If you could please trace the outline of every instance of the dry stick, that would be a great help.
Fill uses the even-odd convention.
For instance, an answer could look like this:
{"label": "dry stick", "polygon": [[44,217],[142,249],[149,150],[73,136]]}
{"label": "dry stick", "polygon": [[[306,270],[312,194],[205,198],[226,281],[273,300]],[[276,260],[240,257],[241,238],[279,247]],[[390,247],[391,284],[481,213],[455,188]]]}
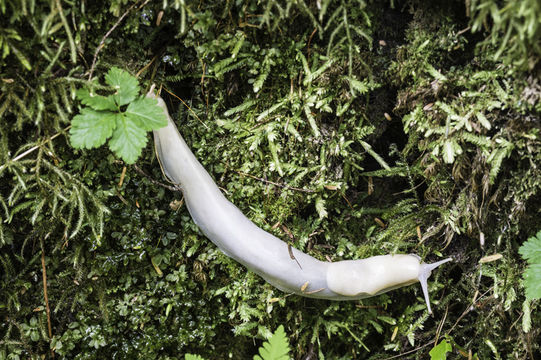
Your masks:
{"label": "dry stick", "polygon": [[[51,323],[50,310],[48,298],[47,287],[47,277],[46,270],[44,253],[43,240],[41,242],[41,251],[42,249],[41,257],[42,269],[43,287],[46,309],[47,321],[48,325],[49,343],[52,339],[52,327]],[[54,360],[54,351],[55,350],[51,349],[51,355]]]}
{"label": "dry stick", "polygon": [[[92,80],[92,76],[96,63],[98,54],[105,44],[105,41],[108,37],[118,26],[131,10],[139,4],[140,0],[130,6],[120,17],[107,33],[104,35],[95,51],[88,79],[90,81]],[[140,7],[141,8],[145,6],[150,0],[146,0]]]}
{"label": "dry stick", "polygon": [[185,103],[183,99],[182,99],[178,96],[167,89],[168,88],[163,87],[163,91],[164,90],[168,93],[176,98],[182,102],[188,109],[197,119],[208,131],[209,128],[197,115],[192,109],[190,106]]}
{"label": "dry stick", "polygon": [[458,32],[457,32],[456,36],[459,36],[466,32],[470,30],[472,28],[470,26],[466,27],[465,29],[463,29]]}
{"label": "dry stick", "polygon": [[[53,140],[71,128],[71,124],[61,131],[55,134],[41,143],[41,144],[35,146],[20,154],[11,160],[11,162],[15,162],[23,158],[34,151],[40,147]],[[4,165],[0,166],[0,170],[2,170],[6,165],[7,164],[2,164]]]}
{"label": "dry stick", "polygon": [[125,166],[124,166],[121,173],[120,179],[118,185],[119,188],[122,187],[123,182],[126,174],[127,167]]}
{"label": "dry stick", "polygon": [[142,68],[136,73],[136,77],[139,77],[141,73],[145,71],[149,66],[153,64],[156,59],[157,59],[158,55],[155,55],[152,60]]}
{"label": "dry stick", "polygon": [[431,341],[423,345],[409,351],[390,357],[384,359],[384,360],[388,360],[397,358],[401,358],[406,355],[417,352],[418,351],[434,343],[434,340],[431,340]]}
{"label": "dry stick", "polygon": [[153,184],[161,186],[169,190],[178,192],[182,189],[178,186],[173,186],[165,184],[153,179],[152,177],[147,174],[135,164],[132,165],[137,172],[145,177],[150,180]]}
{"label": "dry stick", "polygon": [[444,325],[446,318],[448,314],[448,311],[449,307],[447,304],[446,310],[444,316],[439,325],[437,329],[436,334],[434,341],[434,343],[438,344],[439,337],[441,333],[441,331]]}
{"label": "dry stick", "polygon": [[307,48],[307,61],[309,62],[311,51],[310,45],[313,37],[317,31],[317,27],[316,27],[311,34],[308,41]]}
{"label": "dry stick", "polygon": [[250,174],[235,170],[233,170],[237,173],[243,176],[247,176],[249,177],[265,183],[273,185],[287,190],[291,190],[309,193],[313,193],[316,191],[315,190],[299,188],[293,187],[283,184],[278,183],[261,178],[255,176]]}

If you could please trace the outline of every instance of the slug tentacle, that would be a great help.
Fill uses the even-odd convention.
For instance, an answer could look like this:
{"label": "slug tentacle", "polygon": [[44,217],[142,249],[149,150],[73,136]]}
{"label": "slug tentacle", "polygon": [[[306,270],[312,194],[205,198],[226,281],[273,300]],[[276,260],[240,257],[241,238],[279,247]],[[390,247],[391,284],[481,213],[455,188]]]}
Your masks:
{"label": "slug tentacle", "polygon": [[239,262],[274,286],[285,292],[293,293],[307,297],[334,300],[356,300],[373,296],[420,281],[422,285],[429,313],[431,311],[427,289],[427,280],[432,270],[450,259],[431,264],[423,264],[418,256],[401,254],[376,256],[365,259],[330,262],[321,261],[292,247],[283,241],[258,227],[233,204],[227,200],[213,180],[193,154],[179,132],[169,114],[163,99],[155,94],[153,87],[146,97],[155,98],[167,117],[169,122],[165,127],[154,131],[155,149],[163,172],[166,178],[181,187],[187,208],[194,222],[205,236],[211,240],[223,253]]}
{"label": "slug tentacle", "polygon": [[428,314],[432,314],[429,296],[428,287],[427,281],[430,276],[432,271],[436,268],[443,264],[453,260],[452,258],[448,258],[443,260],[430,264],[421,263],[421,266],[419,274],[418,279],[421,285],[425,300],[427,306]]}

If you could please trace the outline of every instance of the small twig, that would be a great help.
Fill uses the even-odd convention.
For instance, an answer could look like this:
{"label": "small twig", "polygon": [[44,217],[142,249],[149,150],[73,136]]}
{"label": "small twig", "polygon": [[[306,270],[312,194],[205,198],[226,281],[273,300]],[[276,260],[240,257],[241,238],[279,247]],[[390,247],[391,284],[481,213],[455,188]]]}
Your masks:
{"label": "small twig", "polygon": [[325,288],[320,288],[316,290],[306,291],[308,292],[303,292],[304,294],[309,295],[317,293],[325,290]]}
{"label": "small twig", "polygon": [[168,93],[176,98],[182,102],[186,107],[196,118],[208,131],[209,129],[209,128],[197,115],[192,109],[190,106],[185,103],[183,99],[182,99],[178,96],[167,89],[168,88],[163,87],[163,91],[164,90]]}
{"label": "small twig", "polygon": [[374,308],[375,309],[382,308],[382,306],[380,305],[364,305],[358,304],[354,306],[358,307],[356,308],[365,309],[370,309]]}
{"label": "small twig", "polygon": [[[10,161],[8,162],[15,162],[23,158],[47,143],[53,140],[71,128],[71,124],[61,131],[55,134],[38,145],[35,146],[18,155]],[[6,165],[7,164],[2,164],[4,165],[0,166],[0,170],[2,170]]]}
{"label": "small twig", "polygon": [[[49,342],[51,342],[53,336],[52,333],[52,327],[51,323],[50,310],[48,298],[47,287],[47,278],[45,261],[44,252],[43,240],[41,240],[41,248],[42,252],[41,255],[42,271],[43,287],[46,310],[47,320],[48,326]],[[53,349],[51,349],[51,355],[54,360],[55,355]],[[47,233],[46,238],[48,235]]]}
{"label": "small twig", "polygon": [[436,334],[434,341],[434,343],[438,344],[439,337],[441,333],[441,331],[444,325],[446,318],[448,314],[448,310],[449,308],[447,305],[446,310],[444,316],[439,325],[437,329]]}
{"label": "small twig", "polygon": [[158,56],[157,54],[151,61],[142,68],[136,73],[136,77],[139,77],[141,73],[145,71],[150,65],[152,65],[157,58]]}
{"label": "small twig", "polygon": [[354,209],[350,202],[347,198],[342,192],[341,195],[343,198],[347,203],[351,210],[355,210]]}
{"label": "small twig", "polygon": [[118,185],[119,188],[122,187],[126,172],[127,168],[128,167],[124,166],[121,173],[120,179]]}
{"label": "small twig", "polygon": [[287,243],[289,255],[291,259],[295,261],[301,270],[302,270],[302,267],[299,262],[294,255],[292,250],[292,246],[290,242]]}
{"label": "small twig", "polygon": [[129,204],[127,200],[123,197],[118,188],[115,189],[117,197],[119,198],[124,205],[129,206]]}
{"label": "small twig", "polygon": [[154,179],[150,176],[147,174],[135,164],[132,164],[133,168],[140,174],[147,178],[152,183],[156,185],[158,185],[172,191],[179,192],[181,192],[181,188],[177,185],[173,186],[165,184]]}
{"label": "small twig", "polygon": [[450,334],[463,318],[470,312],[474,309],[474,305],[489,292],[493,290],[493,286],[492,286],[480,296],[472,301],[472,302],[464,311],[458,318],[453,325],[446,333],[446,334]]}
{"label": "small twig", "polygon": [[42,143],[33,147],[21,154],[12,159],[12,161],[17,161],[36,150],[40,147],[53,140],[60,135],[71,128],[71,125],[69,125],[60,132],[57,133],[52,136],[48,139],[47,139]]}
{"label": "small twig", "polygon": [[290,258],[295,261],[301,270],[302,270],[302,267],[299,262],[294,255],[293,252],[292,242],[295,242],[296,240],[294,236],[291,232],[286,226],[282,224],[281,227],[283,231],[287,234],[290,239],[291,240],[287,242],[288,250]]}
{"label": "small twig", "polygon": [[308,41],[307,48],[307,60],[309,63],[311,51],[310,45],[313,37],[317,31],[317,27],[316,27],[311,34]]}
{"label": "small twig", "polygon": [[240,175],[249,177],[262,182],[265,183],[273,185],[287,190],[291,190],[309,193],[314,193],[315,191],[316,190],[298,188],[289,186],[287,185],[278,183],[261,178],[255,176],[250,174],[245,173],[240,171],[234,170],[234,171]]}
{"label": "small twig", "polygon": [[457,36],[459,36],[466,32],[470,30],[472,28],[469,26],[459,31],[456,35]]}
{"label": "small twig", "polygon": [[[131,10],[139,4],[141,0],[140,0],[130,6],[119,18],[116,22],[103,37],[100,42],[94,54],[92,63],[91,68],[89,74],[88,80],[91,81],[93,73],[96,63],[98,54],[103,47],[104,47],[105,41],[108,37],[116,28],[128,14]],[[151,0],[147,0],[139,7],[141,8],[147,4]]]}
{"label": "small twig", "polygon": [[384,360],[388,360],[397,358],[401,358],[406,355],[417,352],[418,351],[434,343],[434,340],[431,340],[431,341],[416,348],[390,357],[384,359]]}

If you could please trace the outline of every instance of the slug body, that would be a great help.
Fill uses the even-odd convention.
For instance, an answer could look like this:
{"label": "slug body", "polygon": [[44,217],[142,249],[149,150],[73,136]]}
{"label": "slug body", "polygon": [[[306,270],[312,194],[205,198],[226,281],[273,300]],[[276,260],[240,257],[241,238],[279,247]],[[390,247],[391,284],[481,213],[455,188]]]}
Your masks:
{"label": "slug body", "polygon": [[[348,260],[336,262],[322,262],[294,248],[288,249],[288,244],[258,227],[251,221],[234,205],[226,199],[211,177],[195,157],[178,131],[169,114],[163,99],[155,94],[152,88],[147,97],[158,99],[158,105],[162,107],[168,119],[168,126],[154,131],[155,149],[163,171],[168,179],[181,187],[187,207],[193,220],[203,233],[228,256],[234,259],[262,277],[268,282],[282,291],[308,297],[335,300],[356,300],[380,294],[393,289],[420,281],[422,285],[429,313],[431,312],[426,283],[431,271],[440,264],[452,260],[448,259],[432,264],[423,264],[416,255],[383,255],[360,260]],[[290,249],[294,257],[290,257]]]}

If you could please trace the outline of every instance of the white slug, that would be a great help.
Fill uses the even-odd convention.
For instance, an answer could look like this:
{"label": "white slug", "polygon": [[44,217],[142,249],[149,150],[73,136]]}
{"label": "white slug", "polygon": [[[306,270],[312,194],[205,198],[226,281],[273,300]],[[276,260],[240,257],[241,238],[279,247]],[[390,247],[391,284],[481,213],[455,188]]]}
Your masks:
{"label": "white slug", "polygon": [[[158,99],[158,105],[162,107],[168,119],[168,125],[154,132],[155,148],[162,170],[168,179],[181,187],[187,207],[193,220],[205,235],[227,255],[239,262],[262,277],[272,285],[285,292],[313,298],[336,300],[355,300],[373,296],[420,281],[428,310],[431,314],[427,285],[427,280],[432,270],[442,264],[452,260],[450,258],[431,264],[422,263],[417,255],[381,255],[359,260],[349,260],[334,262],[326,262],[318,260],[294,248],[288,249],[288,244],[258,227],[245,216],[237,207],[227,200],[209,175],[193,154],[178,131],[169,114],[163,99],[155,94],[152,88],[147,97]],[[295,259],[290,256],[291,250]]]}

